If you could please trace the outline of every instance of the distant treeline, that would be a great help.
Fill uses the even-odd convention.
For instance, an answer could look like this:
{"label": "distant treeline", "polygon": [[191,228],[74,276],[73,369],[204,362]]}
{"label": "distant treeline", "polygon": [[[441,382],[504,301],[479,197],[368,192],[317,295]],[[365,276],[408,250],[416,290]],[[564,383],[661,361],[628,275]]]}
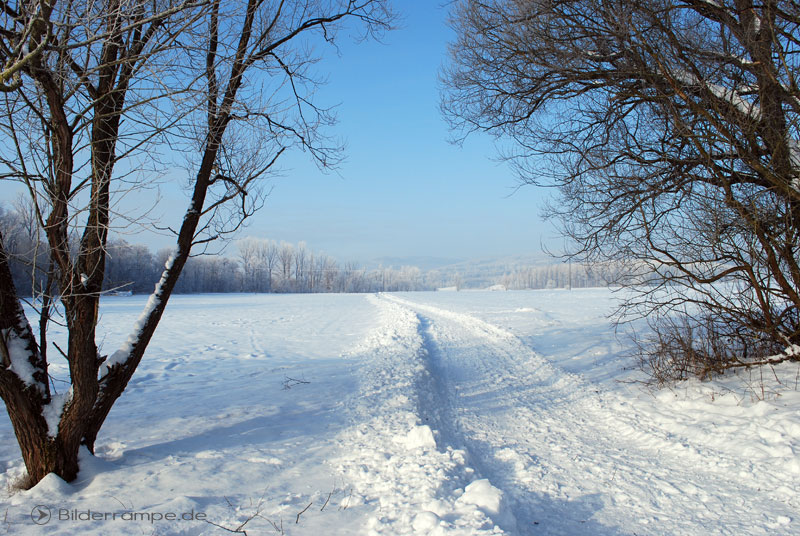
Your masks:
{"label": "distant treeline", "polygon": [[534,266],[518,269],[501,277],[498,283],[508,290],[558,288],[581,288],[606,286],[618,280],[622,272],[622,267],[607,263],[591,265],[563,263],[540,266]]}
{"label": "distant treeline", "polygon": [[[244,292],[269,293],[305,293],[407,291],[432,290],[444,287],[469,288],[493,285],[497,288],[526,289],[603,286],[614,277],[615,271],[607,267],[590,269],[579,265],[556,264],[516,268],[511,272],[480,279],[479,285],[459,272],[430,270],[425,273],[416,266],[365,268],[355,263],[342,264],[327,255],[313,252],[303,243],[295,244],[255,238],[244,238],[236,243],[235,256],[207,255],[193,257],[188,260],[176,288],[177,293],[221,293]],[[21,203],[11,209],[0,206],[0,228],[17,289],[25,294],[40,293],[47,287],[47,272],[51,268],[39,229],[35,223],[36,213]],[[104,290],[109,291],[131,291],[136,294],[151,292],[161,275],[165,263],[171,252],[166,249],[153,253],[145,246],[114,238],[108,242]],[[79,237],[72,237],[76,245]]]}

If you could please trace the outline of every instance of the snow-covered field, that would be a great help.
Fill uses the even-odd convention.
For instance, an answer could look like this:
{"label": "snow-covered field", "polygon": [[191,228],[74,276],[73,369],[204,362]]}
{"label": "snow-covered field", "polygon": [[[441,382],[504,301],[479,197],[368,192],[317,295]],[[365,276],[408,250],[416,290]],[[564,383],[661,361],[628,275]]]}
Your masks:
{"label": "snow-covered field", "polygon": [[[0,419],[0,534],[109,534],[208,535],[229,533],[339,535],[352,534],[691,535],[800,534],[800,369],[796,364],[653,392],[634,380],[643,378],[626,354],[631,344],[616,336],[605,316],[613,306],[613,294],[606,290],[412,293],[371,295],[235,295],[174,297],[139,370],[108,419],[97,442],[97,458],[84,453],[79,479],[68,485],[52,475],[30,491],[13,492],[11,486],[24,470],[7,416]],[[122,343],[147,298],[141,297],[106,298],[102,308],[103,352],[111,353]],[[63,379],[65,367],[52,365],[51,375]]]}

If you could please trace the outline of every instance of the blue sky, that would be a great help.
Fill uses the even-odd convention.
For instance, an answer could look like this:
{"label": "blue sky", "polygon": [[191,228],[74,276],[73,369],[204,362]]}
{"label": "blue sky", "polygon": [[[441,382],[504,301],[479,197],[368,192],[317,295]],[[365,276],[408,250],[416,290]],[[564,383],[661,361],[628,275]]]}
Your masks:
{"label": "blue sky", "polygon": [[[439,74],[452,33],[445,23],[448,9],[437,0],[406,0],[393,3],[401,18],[398,29],[388,33],[380,43],[339,39],[340,55],[327,51],[317,70],[327,74],[328,83],[317,93],[317,102],[325,106],[337,104],[338,124],[330,132],[346,141],[346,159],[336,173],[321,173],[303,153],[289,154],[283,160],[284,176],[274,180],[274,188],[265,206],[238,236],[249,235],[291,242],[305,241],[311,250],[326,253],[341,261],[367,262],[380,257],[432,256],[463,259],[541,253],[541,243],[560,244],[551,225],[540,220],[541,201],[551,192],[528,186],[517,190],[514,174],[508,165],[498,161],[494,140],[486,136],[473,136],[461,147],[448,142],[450,134],[438,108],[440,96]],[[130,242],[147,244],[154,249],[169,246],[173,241],[142,234],[124,236]],[[160,211],[175,214],[174,202],[183,203],[174,192],[165,192],[167,206]],[[0,185],[0,193],[9,193],[8,185]]]}
{"label": "blue sky", "polygon": [[324,101],[339,104],[336,134],[347,140],[346,160],[336,174],[322,174],[313,166],[292,155],[286,176],[276,181],[274,190],[266,205],[250,224],[245,234],[296,242],[304,239],[312,249],[323,251],[339,259],[364,261],[381,256],[429,256],[467,258],[540,253],[540,242],[552,240],[556,232],[539,218],[541,200],[550,193],[530,186],[517,190],[514,174],[508,165],[498,161],[494,141],[486,136],[473,136],[461,148],[448,142],[450,133],[438,109],[440,94],[439,74],[452,33],[445,23],[447,10],[435,0],[415,0],[394,3],[401,17],[400,28],[386,35],[382,43],[341,41],[341,57],[328,57],[319,67],[329,73],[328,83],[318,95]]}

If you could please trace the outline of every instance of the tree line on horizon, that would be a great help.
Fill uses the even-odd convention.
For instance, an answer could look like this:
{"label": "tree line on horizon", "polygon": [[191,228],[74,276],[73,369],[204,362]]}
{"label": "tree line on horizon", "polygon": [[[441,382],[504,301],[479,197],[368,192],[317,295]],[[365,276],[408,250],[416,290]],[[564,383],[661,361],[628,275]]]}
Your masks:
{"label": "tree line on horizon", "polygon": [[[416,266],[366,268],[355,262],[341,263],[330,256],[312,251],[303,241],[297,244],[246,236],[235,243],[235,256],[203,255],[189,258],[175,288],[175,293],[359,293],[405,291],[427,291],[448,287],[457,289],[491,287],[509,290],[594,287],[605,286],[616,277],[618,270],[608,266],[554,264],[512,267],[501,274],[484,277],[471,277],[457,271],[423,270]],[[6,239],[10,267],[17,289],[30,296],[38,296],[44,291],[49,260],[40,230],[30,218],[33,214],[21,197],[12,208],[0,206],[0,231]],[[107,263],[103,288],[104,293],[129,292],[136,294],[150,294],[155,286],[172,251],[168,247],[154,252],[142,244],[132,244],[120,237],[107,241]]]}

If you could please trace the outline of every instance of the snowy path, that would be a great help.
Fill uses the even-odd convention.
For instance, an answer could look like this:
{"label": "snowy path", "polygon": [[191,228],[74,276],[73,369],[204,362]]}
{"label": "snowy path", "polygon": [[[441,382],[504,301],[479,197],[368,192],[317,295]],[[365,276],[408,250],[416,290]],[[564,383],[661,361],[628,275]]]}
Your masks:
{"label": "snowy path", "polygon": [[[370,349],[382,358],[374,361],[372,378],[384,376],[361,407],[362,414],[377,415],[383,424],[370,423],[374,432],[352,446],[353,458],[378,456],[375,464],[353,462],[360,470],[350,476],[376,484],[365,489],[381,497],[381,516],[371,524],[376,533],[475,533],[480,529],[522,534],[768,534],[788,532],[788,523],[798,515],[795,493],[770,474],[759,474],[759,465],[749,464],[702,437],[678,437],[654,423],[632,403],[552,364],[512,333],[472,316],[386,294],[375,301],[393,331]],[[436,435],[436,449],[387,448],[387,437],[410,435],[427,423]],[[462,510],[461,488],[481,478],[488,493],[502,494],[504,506],[493,506],[488,498],[476,494],[471,501],[486,518]],[[402,481],[404,472],[411,491],[378,483]],[[396,410],[398,397],[407,402],[403,418],[381,405]],[[385,438],[376,437],[375,430],[384,430]],[[402,361],[414,356],[406,370]]]}

